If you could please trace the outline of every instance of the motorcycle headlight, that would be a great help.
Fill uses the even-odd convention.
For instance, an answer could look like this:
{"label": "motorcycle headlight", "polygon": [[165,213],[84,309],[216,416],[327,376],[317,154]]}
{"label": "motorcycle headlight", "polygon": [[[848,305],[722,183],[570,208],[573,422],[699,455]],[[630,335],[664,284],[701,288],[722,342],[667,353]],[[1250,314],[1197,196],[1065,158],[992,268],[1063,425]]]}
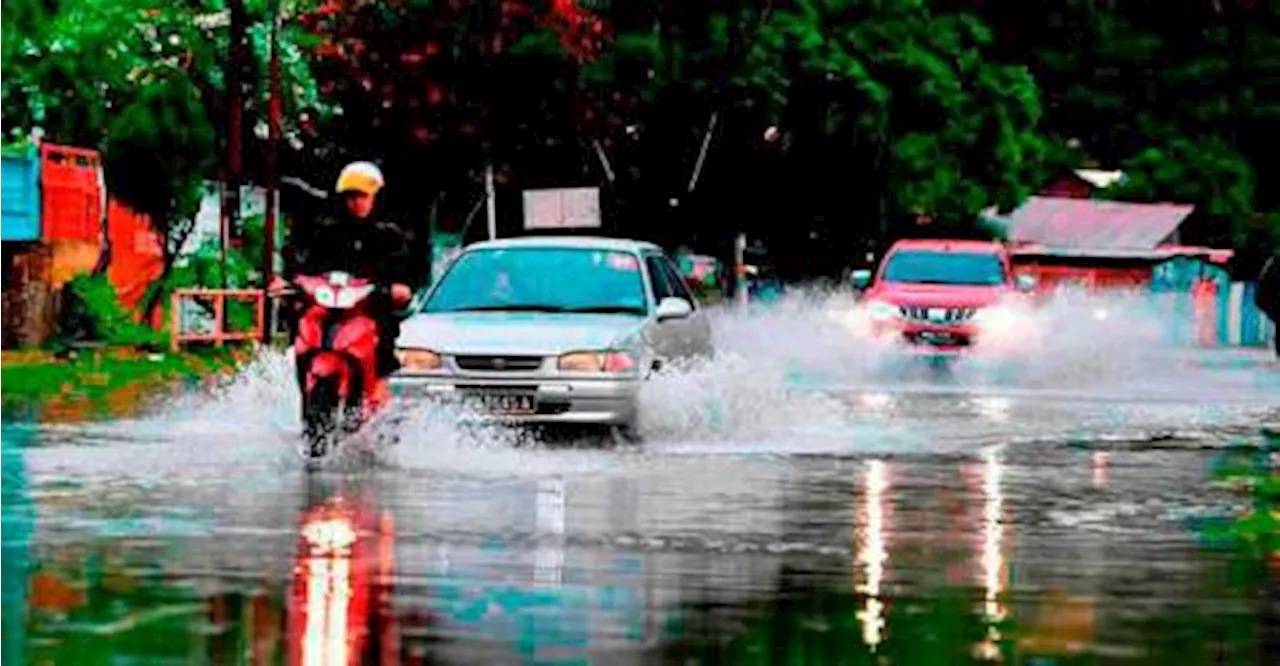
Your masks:
{"label": "motorcycle headlight", "polygon": [[332,308],[336,307],[337,301],[337,296],[334,290],[328,286],[321,286],[314,289],[313,296],[316,303],[325,308]]}
{"label": "motorcycle headlight", "polygon": [[900,312],[899,308],[883,301],[871,301],[867,307],[867,311],[870,318],[876,321],[888,321],[896,319],[900,317]]}
{"label": "motorcycle headlight", "polygon": [[359,288],[343,287],[338,292],[334,300],[334,307],[338,309],[348,309],[353,307],[368,296],[373,291],[373,287],[365,287]]}
{"label": "motorcycle headlight", "polygon": [[437,370],[442,367],[442,360],[439,354],[430,350],[422,349],[398,348],[395,353],[397,358],[404,369],[412,371],[426,371]]}

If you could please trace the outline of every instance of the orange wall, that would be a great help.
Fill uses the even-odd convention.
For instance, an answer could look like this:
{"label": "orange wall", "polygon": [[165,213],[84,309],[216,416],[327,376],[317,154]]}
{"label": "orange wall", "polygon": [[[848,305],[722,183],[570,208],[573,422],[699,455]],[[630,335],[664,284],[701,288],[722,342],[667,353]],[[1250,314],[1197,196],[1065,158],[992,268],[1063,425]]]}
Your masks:
{"label": "orange wall", "polygon": [[115,288],[124,306],[130,310],[138,307],[151,284],[163,274],[163,240],[152,228],[149,217],[134,211],[112,199],[108,207],[108,232],[111,245],[111,260],[107,272],[108,279]]}

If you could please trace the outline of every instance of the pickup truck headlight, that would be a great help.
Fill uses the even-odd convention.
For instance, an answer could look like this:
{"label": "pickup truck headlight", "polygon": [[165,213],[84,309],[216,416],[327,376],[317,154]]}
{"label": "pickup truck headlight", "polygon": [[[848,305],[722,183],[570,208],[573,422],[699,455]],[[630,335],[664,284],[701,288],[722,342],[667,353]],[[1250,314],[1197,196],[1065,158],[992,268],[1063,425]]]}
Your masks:
{"label": "pickup truck headlight", "polygon": [[901,314],[899,308],[883,301],[871,301],[867,307],[867,311],[870,318],[875,321],[890,321],[899,318]]}
{"label": "pickup truck headlight", "polygon": [[1016,325],[1021,319],[1018,313],[1008,307],[998,305],[978,309],[972,318],[972,322],[986,327],[997,328],[1002,328]]}

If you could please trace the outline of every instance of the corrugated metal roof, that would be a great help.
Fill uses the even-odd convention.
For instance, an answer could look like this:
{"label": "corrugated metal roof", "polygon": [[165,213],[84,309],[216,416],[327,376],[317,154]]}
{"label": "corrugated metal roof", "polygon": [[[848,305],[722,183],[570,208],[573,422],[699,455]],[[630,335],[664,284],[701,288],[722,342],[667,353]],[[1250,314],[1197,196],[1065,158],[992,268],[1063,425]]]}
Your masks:
{"label": "corrugated metal roof", "polygon": [[999,216],[993,206],[982,213],[985,217],[1004,226],[1008,241],[1033,243],[1061,248],[1096,249],[1151,249],[1169,240],[1179,226],[1194,210],[1194,206],[1171,204],[1145,204],[1097,200],[1032,196],[1009,216]]}

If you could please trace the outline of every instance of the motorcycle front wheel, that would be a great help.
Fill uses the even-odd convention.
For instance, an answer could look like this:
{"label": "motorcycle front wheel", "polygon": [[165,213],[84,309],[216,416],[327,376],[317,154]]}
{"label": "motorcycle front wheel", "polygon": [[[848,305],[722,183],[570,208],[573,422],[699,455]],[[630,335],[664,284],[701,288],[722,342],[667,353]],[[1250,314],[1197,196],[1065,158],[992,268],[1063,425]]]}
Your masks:
{"label": "motorcycle front wheel", "polygon": [[317,380],[310,392],[304,395],[302,415],[307,458],[314,460],[324,457],[328,451],[333,440],[338,434],[342,406],[337,378],[327,377]]}

